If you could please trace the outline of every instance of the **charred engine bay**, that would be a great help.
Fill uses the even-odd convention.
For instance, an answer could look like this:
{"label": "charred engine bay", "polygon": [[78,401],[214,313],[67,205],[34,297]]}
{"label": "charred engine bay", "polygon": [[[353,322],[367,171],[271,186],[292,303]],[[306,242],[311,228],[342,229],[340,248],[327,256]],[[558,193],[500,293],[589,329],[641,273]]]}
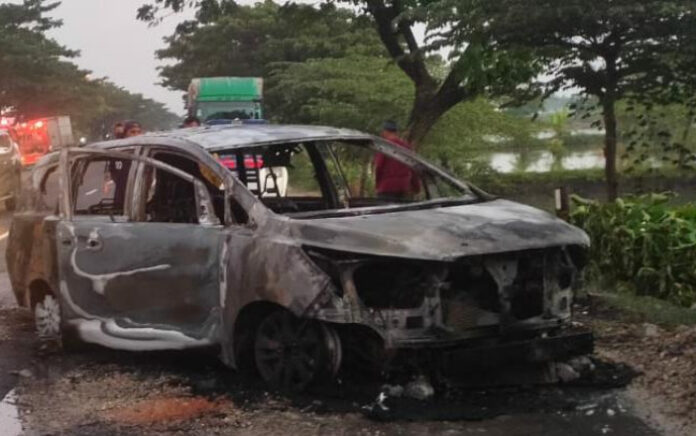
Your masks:
{"label": "charred engine bay", "polygon": [[[568,358],[573,355],[592,353],[591,334],[570,328],[573,287],[582,257],[571,249],[551,248],[513,253],[462,258],[452,262],[435,262],[375,257],[313,249],[307,250],[310,257],[332,278],[334,298],[340,298],[342,310],[322,309],[313,314],[318,319],[345,323],[337,327],[349,359],[351,352],[357,352],[382,366],[391,364],[391,357],[408,355],[410,349],[422,360],[436,360],[451,350],[470,354],[474,349],[482,352],[479,360],[481,365],[488,366],[490,361],[500,361],[494,355],[498,347],[509,356],[515,355],[507,345],[515,343],[520,353],[519,363],[529,363]],[[534,341],[541,338],[548,339],[569,337],[570,346],[563,350],[537,350]],[[380,342],[385,346],[366,346],[370,341]],[[379,351],[377,355],[365,356],[371,350]],[[363,350],[352,350],[354,343]],[[345,317],[350,317],[353,323],[346,323]],[[520,345],[530,340],[527,348]]]}

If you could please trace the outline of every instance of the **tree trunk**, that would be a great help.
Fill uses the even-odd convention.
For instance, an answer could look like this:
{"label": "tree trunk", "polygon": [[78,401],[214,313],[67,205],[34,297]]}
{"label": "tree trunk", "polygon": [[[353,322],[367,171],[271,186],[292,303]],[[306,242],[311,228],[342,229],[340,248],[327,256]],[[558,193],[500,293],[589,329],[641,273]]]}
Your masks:
{"label": "tree trunk", "polygon": [[678,158],[680,167],[683,168],[687,166],[687,159],[691,154],[688,149],[687,145],[692,127],[696,117],[694,117],[687,115],[687,123],[685,127],[682,135],[681,142],[682,148],[678,149],[679,154]]}
{"label": "tree trunk", "polygon": [[433,93],[425,97],[417,97],[410,114],[409,119],[404,135],[405,139],[417,149],[422,143],[432,128],[437,122],[454,104],[444,103],[441,95],[437,93]]}
{"label": "tree trunk", "polygon": [[605,129],[605,147],[604,151],[605,157],[605,174],[607,193],[607,199],[612,202],[618,198],[617,158],[617,123],[615,109],[615,99],[611,96],[606,96],[603,102],[603,114]]}
{"label": "tree trunk", "polygon": [[405,134],[405,139],[412,144],[416,150],[422,143],[425,138],[439,118],[439,115],[435,115],[430,111],[420,111],[416,112],[407,126]]}

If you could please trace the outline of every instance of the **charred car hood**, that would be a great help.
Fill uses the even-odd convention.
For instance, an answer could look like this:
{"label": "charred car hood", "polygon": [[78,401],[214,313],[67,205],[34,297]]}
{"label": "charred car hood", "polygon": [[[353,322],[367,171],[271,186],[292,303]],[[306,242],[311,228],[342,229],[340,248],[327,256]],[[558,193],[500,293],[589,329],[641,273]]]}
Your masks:
{"label": "charred car hood", "polygon": [[459,257],[536,249],[548,247],[572,245],[589,246],[589,237],[581,230],[541,210],[506,200],[495,200],[476,204],[452,206],[335,218],[325,218],[294,222],[294,233],[307,245],[364,254],[434,260],[452,260]]}

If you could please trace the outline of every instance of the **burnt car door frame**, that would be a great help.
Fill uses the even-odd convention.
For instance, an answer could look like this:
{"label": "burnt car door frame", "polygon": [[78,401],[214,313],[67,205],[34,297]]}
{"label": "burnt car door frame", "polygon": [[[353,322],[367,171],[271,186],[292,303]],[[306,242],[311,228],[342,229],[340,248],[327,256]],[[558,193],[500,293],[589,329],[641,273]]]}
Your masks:
{"label": "burnt car door frame", "polygon": [[[64,315],[63,324],[76,331],[81,339],[120,349],[145,350],[180,348],[208,345],[214,342],[220,322],[218,287],[221,245],[224,238],[224,228],[214,214],[210,196],[204,184],[194,176],[162,162],[134,153],[96,149],[65,149],[60,152],[59,164],[60,180],[60,215],[56,238],[58,257],[61,304]],[[124,203],[126,220],[116,222],[113,218],[88,215],[76,218],[73,208],[76,177],[74,161],[90,157],[131,160],[127,192]],[[198,224],[175,224],[133,220],[135,202],[146,188],[143,184],[144,169],[148,166],[164,171],[193,185]],[[88,274],[77,265],[78,252],[81,245],[86,256],[81,256],[82,264],[90,264],[94,271]],[[201,255],[202,262],[191,262],[191,254]],[[139,252],[148,266],[143,266],[137,256]],[[173,298],[167,298],[166,291],[172,291]],[[142,284],[143,288],[134,288],[134,283]],[[165,282],[172,286],[158,287]],[[146,243],[138,247],[138,241]]]}

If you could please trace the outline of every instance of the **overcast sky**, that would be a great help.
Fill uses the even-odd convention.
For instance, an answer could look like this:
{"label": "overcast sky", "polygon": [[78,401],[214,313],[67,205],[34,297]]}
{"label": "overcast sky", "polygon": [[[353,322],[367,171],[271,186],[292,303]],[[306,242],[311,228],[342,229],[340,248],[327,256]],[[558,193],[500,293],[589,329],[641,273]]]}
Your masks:
{"label": "overcast sky", "polygon": [[[164,47],[163,37],[172,34],[177,24],[186,19],[192,18],[193,12],[189,10],[179,14],[171,14],[158,26],[150,27],[145,23],[136,20],[136,9],[148,0],[61,0],[61,5],[51,13],[51,17],[63,19],[63,27],[51,31],[51,36],[67,47],[81,52],[80,57],[74,61],[82,68],[92,71],[94,77],[107,77],[113,82],[132,92],[136,92],[163,103],[176,114],[184,114],[183,102],[179,91],[170,91],[156,84],[160,81],[157,68],[162,63],[155,58],[155,50]],[[242,4],[252,4],[260,0],[237,0]],[[317,3],[317,0],[295,0],[304,3]],[[422,38],[423,29],[419,28],[416,33],[418,38]],[[0,0],[19,3],[23,0]]]}
{"label": "overcast sky", "polygon": [[59,42],[71,49],[80,50],[81,56],[75,61],[79,66],[92,71],[95,77],[108,76],[110,80],[132,92],[141,93],[147,97],[166,104],[169,109],[181,115],[184,111],[180,92],[170,91],[158,85],[159,79],[156,67],[161,64],[155,57],[154,52],[164,46],[162,38],[173,33],[174,29],[179,22],[191,16],[191,12],[169,16],[160,26],[150,27],[145,23],[136,20],[136,10],[146,0],[62,0],[62,4],[50,15],[64,21],[63,27],[52,31],[51,35]]}

